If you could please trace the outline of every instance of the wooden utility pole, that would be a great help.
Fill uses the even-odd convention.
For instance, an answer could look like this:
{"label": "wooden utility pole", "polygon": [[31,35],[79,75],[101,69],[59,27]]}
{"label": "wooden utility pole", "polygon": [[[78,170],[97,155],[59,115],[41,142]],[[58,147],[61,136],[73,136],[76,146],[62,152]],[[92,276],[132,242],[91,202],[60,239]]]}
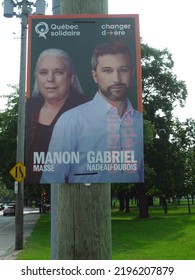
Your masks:
{"label": "wooden utility pole", "polygon": [[60,3],[60,8],[61,14],[107,14],[108,12],[108,0],[100,0],[96,1],[92,0],[61,0]]}
{"label": "wooden utility pole", "polygon": [[[84,184],[52,184],[51,188],[52,224],[51,236],[52,250],[52,259],[66,260],[93,260],[97,259],[102,260],[107,259],[111,259],[111,211],[110,207],[111,193],[110,184],[92,184],[88,186]],[[96,1],[88,0],[61,0],[60,5],[60,14],[108,14],[108,0],[100,0]]]}

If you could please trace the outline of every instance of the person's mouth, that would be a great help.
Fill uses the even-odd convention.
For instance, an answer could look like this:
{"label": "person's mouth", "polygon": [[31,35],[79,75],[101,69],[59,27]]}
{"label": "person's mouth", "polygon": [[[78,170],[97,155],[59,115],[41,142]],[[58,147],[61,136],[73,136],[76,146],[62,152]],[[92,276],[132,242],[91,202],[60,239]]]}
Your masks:
{"label": "person's mouth", "polygon": [[113,85],[109,88],[114,89],[119,89],[124,88],[124,84],[115,84],[117,85]]}
{"label": "person's mouth", "polygon": [[47,87],[46,90],[52,91],[57,89],[57,87]]}

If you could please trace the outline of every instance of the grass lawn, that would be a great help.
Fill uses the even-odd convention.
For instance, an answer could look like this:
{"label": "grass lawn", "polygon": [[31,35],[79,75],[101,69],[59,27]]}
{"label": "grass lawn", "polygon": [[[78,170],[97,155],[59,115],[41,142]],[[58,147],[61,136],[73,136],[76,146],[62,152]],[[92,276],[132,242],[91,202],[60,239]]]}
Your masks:
{"label": "grass lawn", "polygon": [[[130,213],[120,212],[117,210],[112,210],[112,259],[119,260],[195,260],[195,207],[191,208],[191,214],[188,214],[186,206],[181,206],[177,207],[168,207],[168,214],[164,214],[162,209],[159,207],[150,208],[150,218],[146,219],[138,219],[138,209],[135,207],[131,208]],[[20,260],[50,260],[50,216],[42,213],[31,236],[27,240],[22,251],[18,254],[17,259]]]}
{"label": "grass lawn", "polygon": [[195,213],[190,215],[184,212],[184,208],[169,210],[169,214],[163,214],[162,211],[154,210],[150,211],[150,219],[139,219],[135,216],[133,217],[128,213],[121,213],[117,212],[112,214],[112,233],[113,259],[124,260],[186,260],[195,259]]}
{"label": "grass lawn", "polygon": [[33,231],[31,235],[27,239],[25,245],[24,243],[24,248],[17,256],[17,260],[49,260],[50,258],[50,243],[51,245],[50,238],[50,216],[47,214],[41,214]]}

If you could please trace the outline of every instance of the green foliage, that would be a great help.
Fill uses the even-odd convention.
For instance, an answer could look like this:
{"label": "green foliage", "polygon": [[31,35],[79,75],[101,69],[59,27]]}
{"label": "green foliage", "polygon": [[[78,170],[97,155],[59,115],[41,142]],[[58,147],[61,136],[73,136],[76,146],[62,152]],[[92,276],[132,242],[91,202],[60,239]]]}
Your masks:
{"label": "green foliage", "polygon": [[146,119],[144,119],[144,144],[147,145],[151,146],[153,145],[153,141],[155,134],[156,133],[154,124],[152,124],[152,122]]}
{"label": "green foliage", "polygon": [[180,166],[178,166],[178,170],[183,173],[177,175],[183,178],[182,183],[182,188],[181,192],[186,195],[195,193],[195,184],[194,186],[195,178],[195,124],[195,120],[191,119],[187,119],[186,121],[181,123],[178,119],[176,119],[175,124],[175,126],[173,130],[172,141],[176,150],[177,148],[177,158],[180,159]]}
{"label": "green foliage", "polygon": [[[173,118],[172,111],[177,102],[182,106],[184,106],[187,95],[187,89],[184,81],[180,81],[173,73],[174,62],[173,61],[172,56],[167,49],[162,50],[158,50],[150,47],[146,44],[142,44],[142,67],[143,89],[143,99],[145,124],[148,120],[153,127],[153,138],[148,136],[152,135],[151,132],[146,129],[145,138],[145,180],[148,186],[148,193],[153,193],[156,188],[157,194],[164,194],[168,197],[176,195],[180,196],[185,193],[186,180],[186,176],[189,177],[190,170],[195,169],[187,167],[188,159],[188,149],[195,146],[194,120],[188,120],[183,124]],[[148,142],[148,138],[153,141]]]}
{"label": "green foliage", "polygon": [[2,202],[11,201],[13,198],[13,190],[8,190],[6,186],[0,181],[0,202]]}
{"label": "green foliage", "polygon": [[178,101],[182,107],[185,102],[187,95],[187,91],[185,83],[182,81],[178,81],[176,76],[172,72],[174,65],[172,58],[172,56],[167,49],[162,50],[158,50],[148,46],[148,45],[142,43],[141,47],[142,55],[142,67],[143,89],[143,100],[145,109],[148,114],[152,117],[154,117],[156,112],[160,109],[167,117],[172,110],[174,106],[174,102]]}
{"label": "green foliage", "polygon": [[1,153],[0,162],[0,177],[3,183],[8,187],[12,186],[13,189],[13,181],[10,175],[9,176],[9,172],[16,162],[16,156],[17,134],[17,115],[18,91],[17,87],[12,86],[13,93],[9,95],[7,103],[7,107],[4,111],[0,113],[0,155]]}
{"label": "green foliage", "polygon": [[[26,203],[28,203],[28,201],[35,201],[39,203],[41,203],[45,202],[49,204],[50,202],[50,185],[46,184],[42,185],[43,184],[34,184],[32,185],[25,185],[24,188],[24,198]],[[43,193],[46,193],[46,198],[45,196],[46,201],[44,201]]]}

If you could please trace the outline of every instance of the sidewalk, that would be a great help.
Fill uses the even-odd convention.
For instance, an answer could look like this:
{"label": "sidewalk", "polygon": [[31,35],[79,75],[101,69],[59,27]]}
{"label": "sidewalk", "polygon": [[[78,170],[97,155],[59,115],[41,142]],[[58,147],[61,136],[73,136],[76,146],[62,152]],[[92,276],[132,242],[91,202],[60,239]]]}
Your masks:
{"label": "sidewalk", "polygon": [[[8,224],[8,226],[5,230],[5,234],[4,232],[1,237],[1,242],[3,245],[1,249],[0,260],[15,260],[17,256],[17,254],[21,252],[21,250],[15,250],[15,223],[10,224],[10,229]],[[23,237],[23,241],[24,245],[28,236],[30,236],[39,217],[39,210],[37,207],[36,209],[30,208],[24,208],[24,216],[23,233],[24,231]]]}

